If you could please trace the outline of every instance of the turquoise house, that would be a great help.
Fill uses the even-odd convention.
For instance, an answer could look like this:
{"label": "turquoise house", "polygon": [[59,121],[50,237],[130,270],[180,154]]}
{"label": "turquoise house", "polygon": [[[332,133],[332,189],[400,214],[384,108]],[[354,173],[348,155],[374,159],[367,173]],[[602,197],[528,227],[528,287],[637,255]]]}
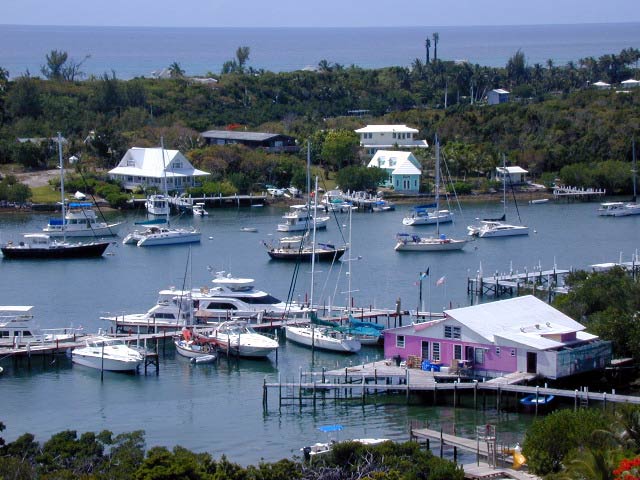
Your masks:
{"label": "turquoise house", "polygon": [[396,151],[378,150],[369,163],[367,167],[377,167],[383,169],[388,173],[388,177],[383,186],[388,187],[392,187],[396,192],[403,193],[419,193],[421,174],[421,164],[411,152]]}

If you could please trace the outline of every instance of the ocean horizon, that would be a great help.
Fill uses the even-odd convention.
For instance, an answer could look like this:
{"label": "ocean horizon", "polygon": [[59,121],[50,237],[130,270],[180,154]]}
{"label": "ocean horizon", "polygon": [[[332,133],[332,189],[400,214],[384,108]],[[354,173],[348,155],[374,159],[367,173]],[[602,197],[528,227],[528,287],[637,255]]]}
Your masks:
{"label": "ocean horizon", "polygon": [[[0,67],[8,70],[11,78],[27,75],[39,76],[46,54],[53,50],[65,50],[74,61],[84,61],[81,70],[88,77],[114,73],[119,78],[149,77],[176,61],[189,76],[219,73],[225,61],[234,59],[238,46],[250,47],[248,66],[274,72],[286,72],[317,66],[320,61],[370,69],[394,66],[409,66],[417,58],[425,60],[425,39],[439,33],[438,58],[501,68],[518,49],[524,52],[528,65],[545,64],[549,58],[558,66],[587,57],[618,53],[625,48],[640,48],[640,22],[624,23],[610,23],[493,26],[339,27],[213,27],[121,27],[0,25]],[[431,57],[435,54],[432,40]]]}

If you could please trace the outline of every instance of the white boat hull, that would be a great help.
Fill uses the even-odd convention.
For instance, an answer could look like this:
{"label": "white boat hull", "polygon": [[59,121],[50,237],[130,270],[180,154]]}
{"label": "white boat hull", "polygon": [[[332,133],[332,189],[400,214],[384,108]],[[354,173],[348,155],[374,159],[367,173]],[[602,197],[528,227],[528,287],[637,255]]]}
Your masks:
{"label": "white boat hull", "polygon": [[257,358],[265,357],[278,348],[278,343],[274,340],[267,338],[259,334],[252,335],[248,334],[244,334],[240,335],[240,339],[235,335],[227,336],[223,334],[209,337],[213,339],[220,345],[223,350],[230,348],[232,352],[242,357]]}
{"label": "white boat hull", "polygon": [[111,371],[135,371],[142,362],[142,359],[138,360],[130,359],[132,360],[125,360],[104,358],[104,363],[100,356],[91,356],[79,354],[74,351],[72,354],[72,362],[81,365],[100,370]]}
{"label": "white boat hull", "polygon": [[213,349],[209,348],[207,352],[205,349],[198,345],[193,344],[184,340],[175,340],[174,343],[177,353],[187,358],[192,358],[211,357],[216,355],[212,355]]}
{"label": "white boat hull", "polygon": [[424,225],[440,223],[445,223],[452,222],[454,216],[452,212],[446,211],[440,211],[436,216],[436,212],[423,215],[419,215],[407,217],[403,218],[403,224],[409,226]]}
{"label": "white boat hull", "polygon": [[466,240],[447,239],[445,240],[434,238],[422,238],[419,242],[409,241],[406,242],[400,241],[396,244],[395,249],[397,251],[459,251],[463,249],[467,242]]}
{"label": "white boat hull", "polygon": [[[306,221],[298,221],[300,222],[293,223],[277,224],[277,231],[283,232],[304,231],[313,228],[313,221],[308,227]],[[315,226],[316,229],[326,228],[328,223],[329,217],[322,217],[316,219]]]}
{"label": "white boat hull", "polygon": [[175,244],[196,243],[201,241],[201,232],[183,231],[176,231],[172,231],[143,236],[137,243],[137,247],[166,245]]}
{"label": "white boat hull", "polygon": [[291,341],[299,344],[320,349],[345,353],[357,353],[361,348],[361,342],[350,337],[336,338],[324,334],[322,328],[303,327],[287,326],[285,329],[286,338]]}
{"label": "white boat hull", "polygon": [[119,228],[122,223],[116,223],[98,227],[94,226],[91,228],[76,229],[66,228],[66,229],[51,227],[47,227],[43,228],[43,232],[53,238],[72,237],[93,237],[116,236],[118,235]]}
{"label": "white boat hull", "polygon": [[511,228],[495,229],[485,230],[481,230],[478,235],[481,238],[488,238],[499,237],[512,236],[529,235],[529,228],[525,226],[508,226]]}

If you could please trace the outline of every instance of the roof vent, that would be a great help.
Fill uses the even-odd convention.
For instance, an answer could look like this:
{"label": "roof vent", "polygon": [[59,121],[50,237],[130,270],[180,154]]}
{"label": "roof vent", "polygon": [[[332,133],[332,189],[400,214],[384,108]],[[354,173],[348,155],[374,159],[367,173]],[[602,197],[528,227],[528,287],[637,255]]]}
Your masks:
{"label": "roof vent", "polygon": [[549,327],[551,327],[551,323],[550,322],[546,322],[546,326]]}
{"label": "roof vent", "polygon": [[535,324],[535,328],[538,329],[540,329],[540,325],[539,324]]}
{"label": "roof vent", "polygon": [[521,326],[520,331],[524,333],[525,332],[525,328],[523,326],[522,328]]}

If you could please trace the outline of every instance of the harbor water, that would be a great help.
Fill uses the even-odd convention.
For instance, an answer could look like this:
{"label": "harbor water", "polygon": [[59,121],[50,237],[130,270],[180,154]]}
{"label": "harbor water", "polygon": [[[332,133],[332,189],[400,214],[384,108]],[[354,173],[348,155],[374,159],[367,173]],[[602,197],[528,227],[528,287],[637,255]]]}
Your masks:
{"label": "harbor water", "polygon": [[[219,456],[225,453],[232,461],[247,464],[297,455],[300,447],[326,439],[316,428],[328,424],[343,424],[342,438],[380,437],[407,441],[409,420],[430,421],[431,428],[456,426],[459,433],[472,432],[475,425],[492,422],[516,440],[531,419],[530,415],[440,406],[405,405],[404,398],[380,397],[363,406],[358,400],[351,403],[318,402],[316,406],[278,406],[277,393],[271,392],[266,412],[262,405],[262,382],[297,381],[300,371],[338,368],[383,359],[382,349],[367,347],[353,357],[311,350],[281,340],[281,350],[264,361],[225,359],[214,365],[192,365],[170,346],[160,352],[160,373],[147,375],[106,374],[101,383],[100,372],[72,364],[66,356],[34,358],[29,362],[0,359],[4,372],[0,377],[0,419],[7,427],[2,436],[9,441],[28,431],[42,441],[60,430],[124,432],[145,429],[147,445],[178,445]],[[355,306],[395,309],[398,301],[402,310],[416,310],[419,301],[418,274],[428,268],[431,275],[423,280],[422,309],[435,311],[469,304],[466,279],[481,272],[486,276],[499,272],[560,268],[586,268],[593,263],[628,261],[640,246],[640,216],[617,218],[596,216],[597,203],[550,203],[518,206],[522,221],[531,228],[529,236],[474,240],[464,251],[447,253],[394,252],[395,235],[400,232],[434,233],[435,226],[404,227],[401,220],[409,207],[400,205],[395,212],[352,214],[352,248],[337,265],[323,263],[315,266],[314,304],[346,306],[348,282],[347,269],[351,266],[351,288]],[[173,224],[196,225],[203,231],[201,244],[142,248],[121,244],[122,234],[103,258],[53,261],[0,260],[0,305],[32,305],[40,327],[82,326],[88,333],[109,326],[98,319],[102,315],[144,312],[154,304],[159,290],[171,286],[178,288],[208,285],[213,272],[226,271],[236,276],[254,278],[256,286],[284,300],[289,294],[294,264],[270,260],[262,242],[277,239],[276,226],[285,209],[269,206],[258,208],[209,209],[208,218],[182,217]],[[49,214],[13,213],[0,214],[0,241],[18,240],[21,233],[36,231],[45,225]],[[454,237],[466,236],[466,227],[478,218],[500,216],[501,203],[465,203],[454,224],[443,225],[440,231]],[[349,215],[341,214],[318,236],[318,240],[339,244],[348,238]],[[292,296],[297,300],[308,299],[311,284],[310,265],[302,265]],[[121,232],[125,235],[144,214],[111,212],[107,218],[125,221]],[[516,211],[510,205],[506,218],[517,221]],[[257,227],[257,233],[240,231],[242,227]]]}

